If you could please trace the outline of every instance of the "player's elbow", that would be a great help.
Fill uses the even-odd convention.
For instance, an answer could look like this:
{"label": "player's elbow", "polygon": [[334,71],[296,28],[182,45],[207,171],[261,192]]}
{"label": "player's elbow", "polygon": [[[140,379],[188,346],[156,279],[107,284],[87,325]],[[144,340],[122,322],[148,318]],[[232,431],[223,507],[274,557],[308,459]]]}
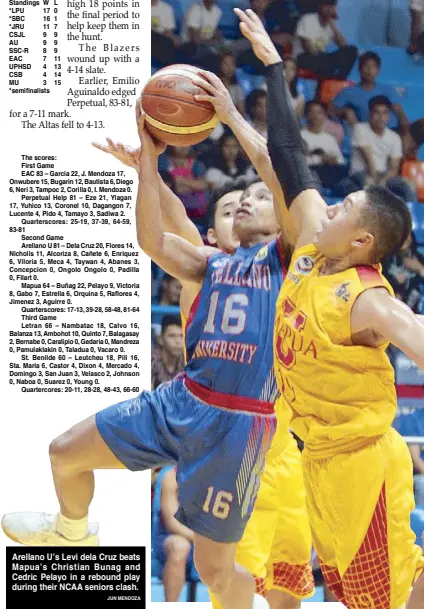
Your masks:
{"label": "player's elbow", "polygon": [[145,229],[143,230],[137,230],[137,240],[140,247],[146,255],[153,259],[157,258],[160,254],[163,249],[163,239],[153,237],[151,233]]}

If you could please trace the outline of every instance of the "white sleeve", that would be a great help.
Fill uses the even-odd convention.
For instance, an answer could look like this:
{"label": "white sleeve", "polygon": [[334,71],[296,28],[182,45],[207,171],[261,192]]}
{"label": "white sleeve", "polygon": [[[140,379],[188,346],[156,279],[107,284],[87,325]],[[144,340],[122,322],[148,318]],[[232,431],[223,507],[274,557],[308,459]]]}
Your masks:
{"label": "white sleeve", "polygon": [[213,188],[215,188],[219,186],[229,179],[222,171],[213,167],[208,169],[205,175],[205,178],[208,184]]}
{"label": "white sleeve", "polygon": [[201,26],[201,9],[200,5],[196,4],[189,9],[186,20],[186,24],[188,28],[199,29]]}
{"label": "white sleeve", "polygon": [[366,131],[363,124],[357,124],[354,128],[353,132],[352,141],[352,147],[359,147],[368,146],[369,142]]}
{"label": "white sleeve", "polygon": [[299,21],[297,25],[296,34],[297,37],[304,38],[308,38],[309,34],[308,32],[307,21],[307,15],[304,15]]}
{"label": "white sleeve", "polygon": [[328,134],[329,136],[329,148],[328,152],[335,155],[337,158],[337,163],[340,164],[344,164],[344,158],[338,143],[336,139],[332,134]]}
{"label": "white sleeve", "polygon": [[397,133],[393,132],[392,131],[393,139],[393,143],[391,147],[390,156],[393,159],[399,159],[403,157],[402,142],[400,137]]}

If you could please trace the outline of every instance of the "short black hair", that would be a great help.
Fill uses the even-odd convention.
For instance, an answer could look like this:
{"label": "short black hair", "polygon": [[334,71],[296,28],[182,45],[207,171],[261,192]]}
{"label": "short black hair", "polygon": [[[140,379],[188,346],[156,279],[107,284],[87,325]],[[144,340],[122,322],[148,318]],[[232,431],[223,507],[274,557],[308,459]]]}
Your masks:
{"label": "short black hair", "polygon": [[161,328],[161,334],[164,334],[168,328],[168,327],[173,326],[183,327],[182,326],[182,322],[180,316],[176,315],[165,315],[162,317]]}
{"label": "short black hair", "polygon": [[230,180],[213,190],[209,198],[206,215],[206,223],[207,229],[215,227],[215,218],[218,202],[221,198],[234,191],[244,191],[247,187],[247,181],[242,178],[235,180]]}
{"label": "short black hair", "polygon": [[338,0],[318,0],[317,4],[318,8],[325,5],[330,5],[335,6],[338,4]]}
{"label": "short black hair", "polygon": [[326,109],[324,104],[318,99],[314,99],[306,103],[304,111],[305,116],[307,116],[311,108],[316,105],[319,106],[326,112]]}
{"label": "short black hair", "polygon": [[370,99],[368,105],[369,111],[372,112],[376,106],[380,105],[384,105],[385,106],[390,110],[392,110],[393,106],[391,102],[387,96],[381,95],[377,95]]}
{"label": "short black hair", "polygon": [[380,69],[382,61],[380,56],[376,53],[371,51],[369,51],[360,55],[359,60],[359,70],[361,70],[364,65],[368,60],[372,60],[376,62]]}
{"label": "short black hair", "polygon": [[369,186],[365,188],[366,196],[366,202],[362,214],[362,218],[366,227],[374,235],[374,245],[371,263],[374,264],[381,262],[385,257],[396,254],[402,246],[412,230],[412,221],[410,212],[405,201],[385,188],[378,186]]}

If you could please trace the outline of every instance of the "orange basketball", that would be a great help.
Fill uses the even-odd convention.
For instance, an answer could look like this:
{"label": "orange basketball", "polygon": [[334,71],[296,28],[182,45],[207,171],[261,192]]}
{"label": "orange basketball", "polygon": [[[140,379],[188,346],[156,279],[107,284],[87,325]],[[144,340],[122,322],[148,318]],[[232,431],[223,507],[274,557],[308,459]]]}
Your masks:
{"label": "orange basketball", "polygon": [[146,127],[155,138],[169,145],[183,147],[199,143],[208,137],[217,125],[218,121],[214,108],[209,102],[197,102],[193,96],[204,93],[203,89],[192,81],[194,77],[201,78],[198,74],[198,69],[192,66],[181,64],[175,64],[160,70],[151,77],[144,88],[141,97],[141,104],[146,116]]}

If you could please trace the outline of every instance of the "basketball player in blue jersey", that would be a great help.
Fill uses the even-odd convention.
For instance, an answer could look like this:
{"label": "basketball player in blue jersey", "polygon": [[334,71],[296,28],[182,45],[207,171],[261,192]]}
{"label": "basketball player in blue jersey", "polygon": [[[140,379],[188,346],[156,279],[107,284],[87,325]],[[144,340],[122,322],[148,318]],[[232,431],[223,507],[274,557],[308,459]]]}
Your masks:
{"label": "basketball player in blue jersey", "polygon": [[[257,592],[265,595],[272,609],[299,609],[301,600],[310,597],[314,591],[314,582],[310,561],[312,540],[307,514],[299,451],[295,441],[288,428],[288,422],[280,418],[276,433],[271,447],[267,454],[257,499],[243,536],[237,547],[236,561],[255,576]],[[207,222],[209,243],[228,253],[234,252],[239,245],[233,233],[233,216],[242,195],[251,199],[254,206],[256,197],[270,196],[264,184],[259,181],[251,183],[246,193],[245,180],[237,180],[214,190],[208,204]],[[182,202],[168,190],[162,187],[160,203],[163,223],[167,230],[185,238],[195,245],[203,245],[201,234],[188,218]],[[264,140],[232,109],[237,122],[233,131],[243,146],[250,147],[250,154],[257,162]],[[94,144],[96,148],[112,155],[124,164],[137,170],[139,165],[141,149],[133,150],[113,142],[109,138],[107,146]],[[187,320],[191,306],[197,295],[191,283],[183,283],[180,305],[183,322]],[[221,108],[227,104],[228,91],[218,82],[214,88],[215,104]],[[264,157],[260,172],[265,176],[272,163]],[[219,609],[219,603],[211,596],[213,609]],[[259,154],[253,155],[254,145]]]}
{"label": "basketball player in blue jersey", "polygon": [[240,199],[234,214],[233,230],[240,246],[232,256],[209,247],[196,247],[184,239],[163,231],[160,203],[161,185],[157,169],[159,149],[139,122],[139,132],[143,150],[139,174],[140,179],[136,207],[137,233],[140,246],[164,270],[183,281],[195,284],[198,295],[188,319],[187,344],[190,359],[183,375],[151,392],[142,392],[138,397],[107,408],[77,425],[54,441],[50,448],[53,475],[60,508],[58,516],[29,513],[6,515],[2,522],[3,529],[12,539],[28,545],[98,545],[97,528],[88,524],[88,510],[94,491],[94,469],[125,469],[140,470],[177,462],[180,508],[178,519],[194,531],[195,561],[200,575],[225,609],[252,609],[255,586],[254,578],[234,562],[236,546],[242,535],[255,501],[265,457],[275,431],[274,401],[276,393],[272,362],[272,346],[275,304],[283,279],[283,263],[280,240],[272,239],[278,230],[270,192],[256,198],[254,206],[250,197]]}

